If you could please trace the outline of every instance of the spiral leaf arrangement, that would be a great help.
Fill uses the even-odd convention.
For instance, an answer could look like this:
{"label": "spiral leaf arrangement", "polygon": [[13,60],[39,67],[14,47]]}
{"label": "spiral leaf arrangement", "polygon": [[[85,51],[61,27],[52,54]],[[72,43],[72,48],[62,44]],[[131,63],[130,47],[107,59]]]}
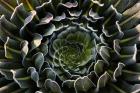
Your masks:
{"label": "spiral leaf arrangement", "polygon": [[137,48],[137,44],[139,40],[140,22],[140,4],[139,0],[0,0],[0,74],[0,93],[140,93],[140,64],[137,59],[139,53]]}

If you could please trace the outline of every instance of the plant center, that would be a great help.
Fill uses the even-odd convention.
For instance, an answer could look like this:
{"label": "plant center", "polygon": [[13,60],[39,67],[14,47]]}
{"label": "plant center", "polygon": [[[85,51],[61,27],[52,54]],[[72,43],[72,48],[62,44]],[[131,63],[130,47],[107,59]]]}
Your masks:
{"label": "plant center", "polygon": [[77,32],[68,33],[68,32],[58,36],[53,42],[54,55],[54,59],[58,61],[56,61],[54,62],[61,66],[67,69],[76,69],[80,66],[82,66],[86,65],[89,61],[90,60],[92,59],[95,51],[94,52],[95,48],[94,44],[93,40],[94,41],[91,37],[89,33],[82,31],[75,31]]}

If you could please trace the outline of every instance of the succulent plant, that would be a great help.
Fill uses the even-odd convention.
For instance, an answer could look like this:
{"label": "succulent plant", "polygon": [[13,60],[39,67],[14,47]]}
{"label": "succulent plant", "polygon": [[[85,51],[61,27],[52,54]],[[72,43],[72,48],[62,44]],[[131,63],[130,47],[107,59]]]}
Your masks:
{"label": "succulent plant", "polygon": [[139,0],[0,0],[0,74],[0,93],[140,93],[140,64],[136,56],[139,56],[139,52],[137,52],[137,44],[139,40],[140,22],[140,4]]}

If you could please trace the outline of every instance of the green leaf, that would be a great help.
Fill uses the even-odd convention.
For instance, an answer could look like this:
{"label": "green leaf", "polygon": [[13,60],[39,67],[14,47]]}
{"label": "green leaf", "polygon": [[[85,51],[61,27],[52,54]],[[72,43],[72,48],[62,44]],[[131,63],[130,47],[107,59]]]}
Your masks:
{"label": "green leaf", "polygon": [[86,76],[82,77],[81,77],[76,80],[74,84],[75,89],[77,93],[84,92],[88,92],[90,89],[95,87],[95,84]]}
{"label": "green leaf", "polygon": [[60,86],[58,85],[59,84],[54,81],[50,79],[48,79],[46,80],[44,85],[47,91],[47,92],[52,93],[62,93],[61,90]]}

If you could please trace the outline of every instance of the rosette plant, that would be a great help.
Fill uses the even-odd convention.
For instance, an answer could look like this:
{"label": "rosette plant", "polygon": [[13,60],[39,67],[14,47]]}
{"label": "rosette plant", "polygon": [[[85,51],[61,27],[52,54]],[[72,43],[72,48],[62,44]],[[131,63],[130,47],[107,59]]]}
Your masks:
{"label": "rosette plant", "polygon": [[0,93],[140,93],[140,63],[136,61],[137,51],[137,42],[139,41],[140,21],[140,4],[139,0],[0,0],[0,74]]}

